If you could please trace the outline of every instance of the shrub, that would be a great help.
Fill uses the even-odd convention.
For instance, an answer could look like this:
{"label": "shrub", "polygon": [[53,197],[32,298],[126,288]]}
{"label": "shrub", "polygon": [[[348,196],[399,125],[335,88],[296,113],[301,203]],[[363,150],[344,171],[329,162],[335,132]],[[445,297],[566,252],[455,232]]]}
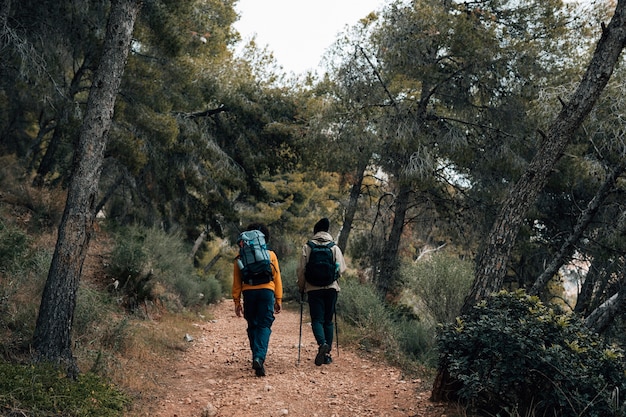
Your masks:
{"label": "shrub", "polygon": [[468,292],[473,279],[473,267],[472,263],[444,253],[435,253],[429,259],[404,265],[401,270],[402,281],[405,289],[405,298],[409,299],[409,303],[414,296],[418,297],[417,303],[420,309],[429,315],[435,323],[451,323],[459,313],[465,297]]}
{"label": "shrub", "polygon": [[483,301],[473,308],[470,313],[457,319],[456,323],[444,326],[439,336],[440,364],[448,369],[453,380],[460,382],[459,397],[474,408],[494,415],[513,410],[521,415],[589,416],[593,417],[624,416],[624,409],[611,398],[616,393],[623,393],[626,388],[624,354],[619,348],[605,344],[596,334],[590,333],[578,317],[562,313],[544,304],[537,298],[519,291],[514,293],[502,292]]}
{"label": "shrub", "polygon": [[353,278],[349,277],[340,281],[341,289],[338,300],[337,313],[344,323],[357,333],[353,336],[365,350],[382,348],[389,359],[399,364],[408,366],[410,362],[416,359],[423,362],[430,362],[434,348],[434,331],[411,316],[399,314],[397,309],[390,306],[379,296],[373,285],[360,282]]}
{"label": "shrub", "polygon": [[134,307],[147,300],[159,300],[172,309],[178,309],[181,305],[186,307],[214,302],[221,296],[222,289],[220,283],[213,276],[202,276],[194,270],[193,263],[182,237],[176,234],[169,234],[157,229],[146,229],[135,226],[117,232],[108,272],[118,280],[118,289],[128,296],[129,306]]}
{"label": "shrub", "polygon": [[397,341],[402,352],[409,360],[414,361],[430,366],[436,365],[437,356],[436,351],[435,330],[430,326],[416,320],[405,317],[401,317],[394,323],[394,336]]}
{"label": "shrub", "polygon": [[365,348],[385,346],[388,345],[390,340],[393,340],[392,323],[392,314],[385,306],[384,302],[380,297],[373,286],[365,283],[361,283],[354,279],[345,279],[340,282],[341,289],[338,300],[337,312],[346,323],[358,329],[361,336],[360,342]]}
{"label": "shrub", "polygon": [[4,272],[11,271],[19,265],[21,264],[24,257],[28,250],[29,244],[27,235],[20,229],[10,224],[0,220],[0,272]]}
{"label": "shrub", "polygon": [[51,254],[43,249],[34,251],[29,247],[31,239],[22,230],[8,222],[0,221],[0,357],[11,357],[18,353],[27,354],[29,350],[41,294],[45,281],[51,258]]}
{"label": "shrub", "polygon": [[297,284],[297,258],[293,258],[279,259],[279,263],[281,274],[283,289],[283,300],[286,301],[294,300],[299,301],[300,299],[299,290]]}
{"label": "shrub", "polygon": [[123,229],[115,235],[115,242],[111,258],[111,262],[108,266],[108,272],[118,279],[120,287],[124,287],[128,285],[132,285],[132,281],[136,280],[142,273],[144,268],[149,262],[144,243],[147,236],[138,228],[132,227],[127,229]]}
{"label": "shrub", "polygon": [[109,371],[108,364],[104,361],[113,353],[121,352],[131,336],[128,330],[128,321],[125,316],[117,314],[117,307],[109,294],[90,287],[89,283],[82,283],[78,290],[72,330],[72,334],[74,346],[74,352],[81,369],[89,367],[92,372],[98,372],[104,375]]}

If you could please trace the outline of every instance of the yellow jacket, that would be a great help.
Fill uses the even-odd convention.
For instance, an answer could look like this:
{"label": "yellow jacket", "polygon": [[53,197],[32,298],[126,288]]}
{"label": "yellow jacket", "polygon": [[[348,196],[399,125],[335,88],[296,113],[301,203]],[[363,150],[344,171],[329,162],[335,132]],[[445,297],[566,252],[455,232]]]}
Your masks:
{"label": "yellow jacket", "polygon": [[252,289],[271,289],[274,293],[276,302],[280,305],[282,304],[283,291],[282,282],[278,260],[276,254],[271,250],[269,251],[273,274],[273,280],[267,283],[256,285],[250,285],[242,282],[242,275],[237,262],[235,259],[234,266],[233,277],[232,294],[234,302],[236,306],[241,304],[241,292]]}

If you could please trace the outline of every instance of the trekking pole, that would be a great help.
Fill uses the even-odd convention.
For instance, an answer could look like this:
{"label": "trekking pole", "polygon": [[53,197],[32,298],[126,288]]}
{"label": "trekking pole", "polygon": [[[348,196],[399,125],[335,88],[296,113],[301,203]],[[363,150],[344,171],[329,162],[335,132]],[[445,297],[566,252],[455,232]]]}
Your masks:
{"label": "trekking pole", "polygon": [[336,342],[337,358],[339,355],[339,346],[338,327],[337,316],[336,305],[334,314],[335,318],[335,338]]}
{"label": "trekking pole", "polygon": [[300,319],[299,334],[298,351],[298,355],[297,364],[299,367],[300,363],[301,344],[302,340],[302,329],[303,317],[304,293],[300,293]]}

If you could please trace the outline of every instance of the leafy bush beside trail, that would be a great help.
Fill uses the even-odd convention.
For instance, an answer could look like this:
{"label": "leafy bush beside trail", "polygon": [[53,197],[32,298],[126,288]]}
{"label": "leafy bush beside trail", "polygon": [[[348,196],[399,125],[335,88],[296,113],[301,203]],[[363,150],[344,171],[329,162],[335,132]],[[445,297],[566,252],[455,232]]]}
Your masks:
{"label": "leafy bush beside trail", "polygon": [[415,262],[406,262],[401,269],[401,279],[404,290],[404,298],[407,299],[407,304],[415,304],[420,313],[421,319],[430,321],[435,324],[453,322],[460,312],[465,297],[469,292],[474,277],[473,270],[474,266],[472,262],[459,259],[459,257],[443,252],[439,252],[431,255],[426,259]]}
{"label": "leafy bush beside trail", "polygon": [[420,364],[434,364],[433,356],[435,346],[434,331],[429,325],[423,323],[416,316],[404,314],[399,307],[395,308],[383,301],[372,284],[362,282],[352,277],[347,277],[340,282],[341,290],[338,297],[337,314],[345,326],[341,327],[339,336],[349,338],[367,351],[382,350],[390,361],[408,367],[414,367]]}
{"label": "leafy bush beside trail", "polygon": [[174,311],[181,308],[212,303],[222,297],[222,287],[219,281],[212,276],[206,276],[194,269],[189,253],[180,236],[168,234],[155,228],[147,229],[135,226],[123,229],[116,234],[114,247],[108,271],[117,281],[115,288],[127,298],[129,307],[133,308],[147,300],[161,302]]}
{"label": "leafy bush beside trail", "polygon": [[461,400],[477,411],[491,415],[543,415],[603,417],[626,415],[622,396],[626,389],[624,353],[620,348],[606,344],[599,336],[590,332],[576,315],[563,313],[520,291],[512,293],[503,291],[476,305],[469,314],[458,318],[457,322],[443,327],[438,340],[441,364],[447,366],[452,378],[462,384],[458,393]]}

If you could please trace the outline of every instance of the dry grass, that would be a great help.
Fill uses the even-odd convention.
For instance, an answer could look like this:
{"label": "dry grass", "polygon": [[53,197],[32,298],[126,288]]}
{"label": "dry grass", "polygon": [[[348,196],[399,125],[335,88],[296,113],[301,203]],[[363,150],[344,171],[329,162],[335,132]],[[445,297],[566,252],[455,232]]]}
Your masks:
{"label": "dry grass", "polygon": [[109,377],[134,399],[134,404],[128,415],[135,416],[135,411],[149,409],[151,404],[163,392],[168,389],[164,382],[165,376],[174,372],[174,363],[188,348],[188,343],[184,339],[185,335],[195,332],[194,323],[204,320],[199,314],[175,314],[165,313],[157,320],[133,320],[129,325],[128,332],[123,349],[116,355],[108,367]]}

